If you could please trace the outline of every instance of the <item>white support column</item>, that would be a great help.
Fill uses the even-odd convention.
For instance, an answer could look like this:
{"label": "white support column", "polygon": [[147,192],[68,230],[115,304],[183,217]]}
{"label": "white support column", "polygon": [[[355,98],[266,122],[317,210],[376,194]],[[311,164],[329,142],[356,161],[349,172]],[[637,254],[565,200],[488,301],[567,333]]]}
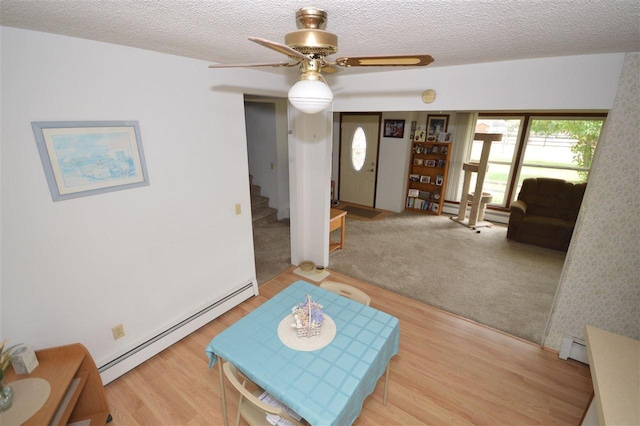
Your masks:
{"label": "white support column", "polygon": [[329,259],[330,191],[331,182],[332,120],[333,115],[331,111],[324,111],[317,114],[305,114],[289,106],[289,157],[291,218],[291,262],[296,265],[305,260],[311,260],[317,265],[327,266]]}

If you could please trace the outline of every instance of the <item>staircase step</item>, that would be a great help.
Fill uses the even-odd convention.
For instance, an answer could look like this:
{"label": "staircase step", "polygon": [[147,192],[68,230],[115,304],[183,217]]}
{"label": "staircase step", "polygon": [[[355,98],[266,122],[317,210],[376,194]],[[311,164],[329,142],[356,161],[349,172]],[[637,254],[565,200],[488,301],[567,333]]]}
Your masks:
{"label": "staircase step", "polygon": [[277,209],[272,208],[268,207],[262,207],[252,211],[252,219],[254,226],[272,222],[277,220]]}
{"label": "staircase step", "polygon": [[268,207],[269,202],[269,198],[264,196],[252,196],[251,199],[251,206],[252,210],[255,210],[262,207]]}
{"label": "staircase step", "polygon": [[250,193],[252,197],[255,196],[260,196],[261,194],[261,187],[257,185],[251,185],[250,189]]}

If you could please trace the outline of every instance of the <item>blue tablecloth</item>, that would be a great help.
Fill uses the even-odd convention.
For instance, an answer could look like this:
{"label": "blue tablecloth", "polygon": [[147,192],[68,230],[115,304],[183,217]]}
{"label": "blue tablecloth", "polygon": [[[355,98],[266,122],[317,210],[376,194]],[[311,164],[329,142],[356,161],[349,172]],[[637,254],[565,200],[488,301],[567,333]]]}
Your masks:
{"label": "blue tablecloth", "polygon": [[[210,367],[214,365],[218,356],[234,364],[250,379],[287,405],[313,425],[351,425],[361,412],[364,399],[373,392],[377,381],[383,374],[390,359],[399,351],[399,320],[385,313],[350,300],[303,281],[297,281],[212,339],[206,350],[210,360]],[[278,337],[277,328],[282,319],[291,313],[291,308],[304,301],[308,293],[314,301],[324,306],[324,310],[335,322],[337,331],[334,340],[324,348],[309,352],[294,350],[284,345]]]}

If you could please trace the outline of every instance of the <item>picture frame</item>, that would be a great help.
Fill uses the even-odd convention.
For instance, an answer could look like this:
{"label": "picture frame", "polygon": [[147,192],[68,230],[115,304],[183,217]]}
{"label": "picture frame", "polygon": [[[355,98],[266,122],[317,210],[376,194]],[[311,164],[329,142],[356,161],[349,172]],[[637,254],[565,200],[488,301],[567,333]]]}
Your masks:
{"label": "picture frame", "polygon": [[148,186],[149,182],[138,121],[47,121],[31,123],[49,189],[54,202],[144,186]]}
{"label": "picture frame", "polygon": [[434,145],[431,149],[431,153],[436,154],[438,153],[438,146],[436,146]]}
{"label": "picture frame", "polygon": [[384,122],[384,129],[383,133],[384,137],[399,138],[404,138],[404,130],[405,120],[385,119]]}
{"label": "picture frame", "polygon": [[439,186],[442,186],[443,184],[443,175],[436,175],[435,184]]}
{"label": "picture frame", "polygon": [[418,166],[422,166],[423,164],[423,159],[419,158],[414,158],[413,164]]}
{"label": "picture frame", "polygon": [[449,132],[441,132],[438,134],[437,141],[440,142],[449,142],[451,138],[451,133]]}
{"label": "picture frame", "polygon": [[441,154],[445,155],[446,154],[448,153],[448,146],[443,146],[441,150]]}
{"label": "picture frame", "polygon": [[420,176],[421,175],[415,174],[410,174],[409,179],[410,177],[410,182],[419,182]]}
{"label": "picture frame", "polygon": [[427,141],[437,141],[439,133],[443,132],[447,132],[448,128],[449,115],[445,114],[441,115],[428,115],[427,118],[426,129],[427,127]]}
{"label": "picture frame", "polygon": [[425,163],[426,166],[429,167],[435,167],[436,165],[436,164],[435,160],[426,160]]}
{"label": "picture frame", "polygon": [[424,125],[418,125],[415,131],[414,138],[413,140],[419,142],[425,142],[426,140],[426,130]]}
{"label": "picture frame", "polygon": [[430,183],[431,177],[427,175],[422,175],[424,176],[420,176],[420,183]]}

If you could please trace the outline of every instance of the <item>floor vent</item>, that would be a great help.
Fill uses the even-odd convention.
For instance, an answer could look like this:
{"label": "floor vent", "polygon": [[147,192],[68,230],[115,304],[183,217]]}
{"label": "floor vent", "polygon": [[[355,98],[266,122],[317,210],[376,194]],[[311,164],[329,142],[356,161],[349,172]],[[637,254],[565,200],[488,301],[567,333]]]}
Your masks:
{"label": "floor vent", "polygon": [[570,358],[578,361],[588,365],[589,363],[588,354],[585,342],[581,339],[574,337],[564,335],[559,353],[559,357],[565,360]]}

